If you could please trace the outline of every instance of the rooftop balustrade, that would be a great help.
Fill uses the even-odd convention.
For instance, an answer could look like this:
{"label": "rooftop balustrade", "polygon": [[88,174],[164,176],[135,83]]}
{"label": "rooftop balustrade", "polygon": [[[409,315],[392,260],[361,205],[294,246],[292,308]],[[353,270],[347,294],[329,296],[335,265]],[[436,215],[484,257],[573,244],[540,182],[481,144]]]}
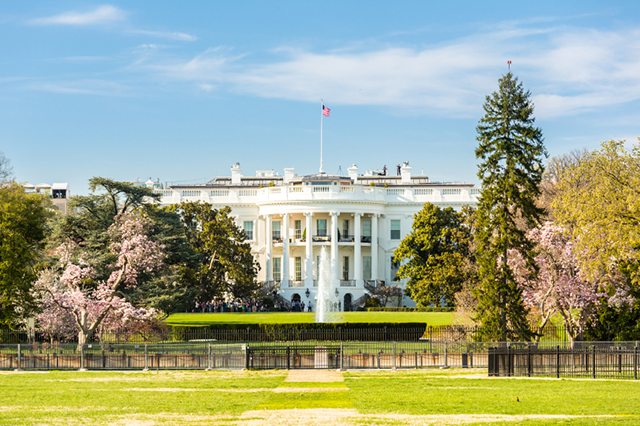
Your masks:
{"label": "rooftop balustrade", "polygon": [[256,189],[239,188],[191,189],[168,189],[155,191],[161,195],[161,204],[171,204],[183,201],[200,201],[216,204],[232,205],[238,203],[263,203],[287,201],[321,201],[342,200],[346,201],[391,202],[452,202],[475,203],[480,194],[480,189],[466,186],[444,185],[431,188],[410,187],[406,188],[390,188],[370,187],[354,185],[315,185],[311,186],[293,186],[271,187]]}

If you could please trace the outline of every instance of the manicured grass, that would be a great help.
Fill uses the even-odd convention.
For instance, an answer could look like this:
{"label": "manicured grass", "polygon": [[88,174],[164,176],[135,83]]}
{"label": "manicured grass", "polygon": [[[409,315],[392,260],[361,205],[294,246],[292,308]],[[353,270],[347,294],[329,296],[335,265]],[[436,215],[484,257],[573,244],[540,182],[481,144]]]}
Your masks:
{"label": "manicured grass", "polygon": [[[274,413],[273,409],[317,409],[316,414],[325,409],[350,409],[349,418],[339,424],[424,424],[417,416],[445,415],[439,420],[428,424],[459,424],[460,419],[445,416],[508,416],[492,424],[640,424],[639,381],[567,380],[487,378],[485,370],[413,370],[409,371],[368,371],[344,373],[345,381],[332,383],[305,382],[301,383],[284,382],[287,371],[150,372],[146,373],[98,372],[8,372],[0,373],[0,424],[22,425],[61,424],[138,424],[142,425],[171,424],[243,424],[250,417],[282,415],[282,424],[309,424],[294,418],[295,412]],[[526,417],[551,415],[576,416],[562,418]],[[463,424],[486,424],[468,417]],[[332,391],[328,388],[346,388],[350,390]],[[277,387],[288,392],[273,392]],[[319,388],[311,393],[307,388]]]}
{"label": "manicured grass", "polygon": [[[167,325],[200,326],[218,323],[245,324],[250,323],[264,323],[268,324],[281,323],[311,323],[315,321],[315,313],[287,313],[274,312],[270,313],[179,313],[170,315],[166,320]],[[432,325],[447,325],[451,323],[453,313],[429,312],[342,312],[336,313],[335,322],[342,322],[380,323],[387,322],[422,322]]]}

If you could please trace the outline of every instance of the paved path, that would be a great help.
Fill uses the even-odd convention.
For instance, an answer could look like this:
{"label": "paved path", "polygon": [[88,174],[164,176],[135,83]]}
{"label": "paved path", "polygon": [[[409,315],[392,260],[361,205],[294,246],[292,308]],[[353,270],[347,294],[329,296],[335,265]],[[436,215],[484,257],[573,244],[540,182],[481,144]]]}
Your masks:
{"label": "paved path", "polygon": [[285,382],[344,382],[344,377],[340,372],[333,370],[320,370],[314,369],[312,370],[290,370],[286,379]]}

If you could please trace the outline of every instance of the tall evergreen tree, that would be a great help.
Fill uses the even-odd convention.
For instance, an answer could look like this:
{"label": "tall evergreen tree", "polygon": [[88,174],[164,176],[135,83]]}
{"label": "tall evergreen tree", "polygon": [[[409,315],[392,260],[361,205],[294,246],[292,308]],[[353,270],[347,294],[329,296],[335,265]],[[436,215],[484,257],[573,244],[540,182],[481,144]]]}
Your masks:
{"label": "tall evergreen tree", "polygon": [[512,250],[518,251],[526,263],[535,269],[533,245],[526,237],[526,230],[538,224],[545,211],[535,204],[540,192],[539,186],[543,173],[542,162],[547,155],[543,142],[542,130],[534,126],[533,107],[529,93],[512,73],[508,72],[499,81],[499,89],[487,97],[484,104],[485,114],[476,128],[478,144],[475,157],[481,159],[478,175],[483,185],[477,211],[477,254],[480,284],[477,293],[478,300],[477,319],[481,322],[485,338],[495,340],[529,339],[532,335],[527,319],[527,312],[522,299],[522,294],[506,261],[508,253]]}

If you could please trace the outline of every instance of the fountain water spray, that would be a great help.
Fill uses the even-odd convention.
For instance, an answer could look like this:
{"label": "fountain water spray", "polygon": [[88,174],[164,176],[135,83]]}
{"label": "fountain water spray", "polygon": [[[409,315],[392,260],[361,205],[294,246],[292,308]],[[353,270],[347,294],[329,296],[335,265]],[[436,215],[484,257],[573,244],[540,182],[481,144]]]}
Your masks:
{"label": "fountain water spray", "polygon": [[316,304],[315,322],[335,322],[335,318],[334,305],[332,300],[334,298],[334,289],[332,285],[333,269],[335,266],[333,265],[325,247],[322,247],[320,255],[320,260],[318,270],[318,294]]}

